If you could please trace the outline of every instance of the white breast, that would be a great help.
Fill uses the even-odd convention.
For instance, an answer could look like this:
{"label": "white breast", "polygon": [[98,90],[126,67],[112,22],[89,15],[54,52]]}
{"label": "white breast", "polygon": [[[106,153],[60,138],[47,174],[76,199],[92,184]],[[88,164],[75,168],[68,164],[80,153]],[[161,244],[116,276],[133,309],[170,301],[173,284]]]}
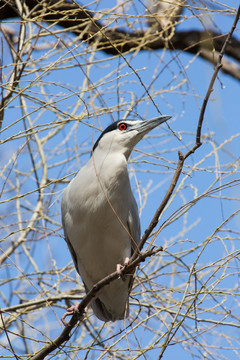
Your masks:
{"label": "white breast", "polygon": [[[132,196],[127,169],[127,163],[124,156],[119,156],[119,158],[109,156],[97,168],[91,163],[95,159],[91,159],[87,165],[81,169],[75,178],[73,179],[64,192],[62,203],[62,209],[64,229],[65,233],[73,248],[77,259],[77,269],[88,289],[91,289],[94,284],[103,278],[115,271],[117,264],[123,264],[126,257],[131,257],[131,237],[129,233],[128,221],[129,213],[132,209],[132,201],[135,201]],[[126,303],[128,299],[128,289],[130,278],[125,281],[117,280],[105,287],[99,296],[99,298],[109,312],[111,312],[113,319],[122,318],[126,307]],[[137,207],[135,206],[133,211],[137,212]],[[138,214],[134,214],[135,218],[138,218]],[[111,173],[108,172],[111,167]],[[137,225],[139,228],[139,221]]]}

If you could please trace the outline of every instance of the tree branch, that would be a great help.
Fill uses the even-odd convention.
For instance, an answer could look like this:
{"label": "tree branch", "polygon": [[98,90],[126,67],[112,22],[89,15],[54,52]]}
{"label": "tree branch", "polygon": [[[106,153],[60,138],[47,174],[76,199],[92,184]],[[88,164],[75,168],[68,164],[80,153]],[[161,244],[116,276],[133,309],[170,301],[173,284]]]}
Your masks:
{"label": "tree branch", "polygon": [[[89,11],[83,6],[75,2],[71,3],[67,1],[51,0],[40,2],[37,0],[25,0],[30,12],[30,18],[34,21],[43,21],[53,23],[67,29],[72,33],[78,36],[80,35],[81,40],[94,45],[98,49],[110,55],[118,55],[119,52],[124,53],[138,49],[140,51],[165,49],[166,45],[166,41],[159,32],[152,33],[148,31],[126,31],[122,29],[112,29],[108,28],[97,19],[95,18],[93,13]],[[209,31],[190,30],[188,31],[175,31],[175,33],[168,42],[168,50],[179,50],[193,54],[197,54],[204,59],[216,65],[216,58],[213,51],[220,52],[226,40],[227,35]],[[4,0],[0,9],[0,21],[12,18],[21,17],[18,11],[14,1],[8,1]],[[231,42],[227,41],[227,46],[224,53],[239,63],[240,60],[240,41],[236,38],[231,37]],[[240,76],[240,67],[233,62],[229,61],[221,67],[222,71],[239,80]]]}
{"label": "tree branch", "polygon": [[[42,360],[46,356],[59,347],[70,338],[70,334],[71,330],[75,327],[79,320],[83,318],[85,309],[104,286],[108,285],[111,282],[119,278],[119,274],[116,270],[115,272],[109,275],[95,284],[91,290],[84,296],[82,300],[78,306],[78,312],[74,313],[70,320],[64,328],[61,334],[54,340],[49,344],[45,346],[35,355],[31,357],[31,360]],[[150,250],[140,254],[126,266],[122,269],[122,275],[132,274],[135,269],[139,264],[139,263],[144,262],[146,258],[151,256],[163,250],[161,246],[153,250]]]}

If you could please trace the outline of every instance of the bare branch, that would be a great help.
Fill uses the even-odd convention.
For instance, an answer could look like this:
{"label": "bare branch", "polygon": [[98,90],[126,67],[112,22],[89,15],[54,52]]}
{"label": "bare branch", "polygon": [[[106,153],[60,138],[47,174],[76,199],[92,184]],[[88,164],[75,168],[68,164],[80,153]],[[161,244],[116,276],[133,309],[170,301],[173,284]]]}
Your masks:
{"label": "bare branch", "polygon": [[[95,284],[91,290],[84,296],[82,300],[78,306],[78,312],[74,313],[69,322],[65,327],[60,335],[54,340],[49,344],[44,347],[35,355],[31,357],[31,360],[42,360],[54,350],[58,348],[65,342],[70,339],[70,334],[72,330],[76,325],[81,318],[82,320],[84,315],[85,309],[100,290],[111,282],[119,278],[119,274],[116,270],[115,272],[109,275]],[[139,254],[135,260],[130,261],[128,265],[123,268],[122,273],[123,276],[133,272],[138,265],[142,262],[144,262],[146,258],[151,256],[161,251],[162,251],[162,246],[153,250],[150,250],[146,252]]]}
{"label": "bare branch", "polygon": [[[96,18],[92,12],[88,11],[85,7],[80,5],[75,2],[71,3],[67,1],[49,0],[43,3],[36,0],[27,0],[26,3],[30,11],[29,15],[33,20],[37,15],[39,20],[56,24],[66,29],[73,34],[80,35],[81,40],[90,44],[109,55],[118,55],[119,52],[124,53],[137,50],[140,51],[166,49],[166,41],[158,31],[154,33],[147,31],[127,31],[119,29],[109,29]],[[214,57],[209,56],[209,52],[213,53],[213,51],[220,52],[226,40],[227,35],[211,31],[201,31],[197,30],[181,31],[177,30],[168,43],[168,50],[181,50],[192,54],[196,54],[208,61],[214,63]],[[2,1],[3,4],[0,13],[0,21],[10,18],[21,17],[13,1]],[[227,41],[227,46],[224,53],[238,62],[240,61],[240,41],[236,38],[232,37],[231,42]],[[222,70],[226,73],[238,79],[240,70],[236,63],[230,66],[229,62],[222,65]],[[231,70],[237,67],[237,73]]]}

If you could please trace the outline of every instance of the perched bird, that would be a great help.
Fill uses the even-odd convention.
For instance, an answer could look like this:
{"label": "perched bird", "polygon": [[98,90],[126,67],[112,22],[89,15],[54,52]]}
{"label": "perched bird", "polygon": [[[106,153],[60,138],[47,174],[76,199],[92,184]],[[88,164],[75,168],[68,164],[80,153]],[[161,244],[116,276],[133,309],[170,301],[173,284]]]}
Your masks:
{"label": "perched bird", "polygon": [[[117,270],[121,273],[121,267],[127,264],[134,249],[138,246],[140,239],[140,223],[137,205],[131,189],[127,166],[129,157],[135,145],[151,130],[162,123],[168,120],[171,116],[161,116],[150,120],[124,120],[114,122],[103,131],[93,147],[92,154],[86,165],[82,167],[76,176],[65,189],[62,200],[62,221],[65,238],[70,251],[77,271],[82,279],[87,293],[98,281]],[[129,274],[125,278],[121,277],[107,285],[102,290],[92,302],[91,306],[96,316],[104,322],[123,319],[129,315],[129,294],[132,282]]]}

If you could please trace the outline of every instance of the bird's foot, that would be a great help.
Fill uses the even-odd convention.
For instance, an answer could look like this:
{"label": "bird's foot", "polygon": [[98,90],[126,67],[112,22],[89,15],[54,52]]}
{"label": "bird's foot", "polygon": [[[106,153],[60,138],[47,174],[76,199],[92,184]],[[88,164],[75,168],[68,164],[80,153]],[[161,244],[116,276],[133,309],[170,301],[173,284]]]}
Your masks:
{"label": "bird's foot", "polygon": [[116,270],[119,277],[120,278],[123,280],[125,280],[125,276],[122,273],[123,269],[127,266],[129,262],[129,258],[127,256],[124,261],[124,265],[118,264],[117,265]]}
{"label": "bird's foot", "polygon": [[[68,316],[70,316],[77,312],[78,314],[79,312],[78,308],[79,304],[78,302],[74,305],[73,305],[67,309],[67,312],[62,316],[61,320],[65,327],[66,326],[68,325],[68,322],[65,321],[65,318]],[[83,320],[83,314],[80,319],[78,320]]]}

